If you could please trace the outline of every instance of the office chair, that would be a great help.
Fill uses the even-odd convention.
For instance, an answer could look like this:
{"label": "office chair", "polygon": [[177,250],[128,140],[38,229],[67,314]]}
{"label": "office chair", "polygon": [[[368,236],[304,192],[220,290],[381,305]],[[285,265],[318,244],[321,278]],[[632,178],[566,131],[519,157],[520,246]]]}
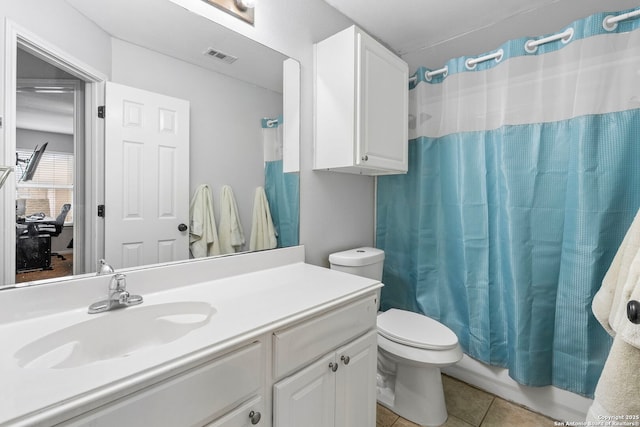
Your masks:
{"label": "office chair", "polygon": [[[52,224],[56,227],[54,231],[49,230],[45,232],[52,237],[57,237],[62,231],[66,217],[71,208],[71,204],[64,204],[59,215],[57,216],[55,222]],[[56,252],[52,252],[50,256],[56,256],[62,260],[67,260],[64,256]]]}

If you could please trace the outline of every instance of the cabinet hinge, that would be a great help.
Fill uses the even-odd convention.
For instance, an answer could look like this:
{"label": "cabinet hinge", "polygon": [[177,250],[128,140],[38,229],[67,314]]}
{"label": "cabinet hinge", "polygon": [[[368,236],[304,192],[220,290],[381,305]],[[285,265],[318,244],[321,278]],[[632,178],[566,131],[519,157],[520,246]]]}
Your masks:
{"label": "cabinet hinge", "polygon": [[104,119],[105,117],[105,113],[106,107],[104,106],[98,106],[98,118],[100,118]]}

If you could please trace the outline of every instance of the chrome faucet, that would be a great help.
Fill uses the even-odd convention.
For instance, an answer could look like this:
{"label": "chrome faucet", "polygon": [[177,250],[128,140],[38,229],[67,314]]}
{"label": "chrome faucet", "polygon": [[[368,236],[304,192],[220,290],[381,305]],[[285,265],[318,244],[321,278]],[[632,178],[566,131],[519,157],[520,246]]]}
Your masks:
{"label": "chrome faucet", "polygon": [[126,275],[122,273],[117,273],[113,275],[109,284],[109,291],[108,298],[105,300],[99,301],[90,305],[88,311],[89,314],[99,313],[129,306],[141,304],[143,301],[143,297],[139,295],[131,295],[126,289]]}
{"label": "chrome faucet", "polygon": [[105,259],[100,259],[98,262],[97,271],[96,275],[98,275],[113,274],[115,271],[113,267],[109,264],[107,263]]}

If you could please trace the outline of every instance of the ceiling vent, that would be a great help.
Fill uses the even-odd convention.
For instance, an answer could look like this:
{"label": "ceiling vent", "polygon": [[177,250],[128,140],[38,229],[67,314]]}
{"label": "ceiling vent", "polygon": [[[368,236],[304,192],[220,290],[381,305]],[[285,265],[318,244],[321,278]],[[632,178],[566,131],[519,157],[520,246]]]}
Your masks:
{"label": "ceiling vent", "polygon": [[229,64],[231,64],[237,60],[238,58],[232,55],[230,55],[219,50],[210,47],[203,53],[206,55],[223,62]]}

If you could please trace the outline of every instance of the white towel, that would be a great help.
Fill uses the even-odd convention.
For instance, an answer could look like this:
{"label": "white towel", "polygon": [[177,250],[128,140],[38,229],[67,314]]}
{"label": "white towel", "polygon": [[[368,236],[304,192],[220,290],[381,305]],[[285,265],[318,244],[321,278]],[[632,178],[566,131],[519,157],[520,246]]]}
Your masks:
{"label": "white towel", "polygon": [[614,341],[596,388],[594,395],[594,401],[587,415],[587,420],[600,422],[608,416],[640,416],[640,400],[637,393],[637,388],[640,381],[640,325],[633,324],[627,319],[626,306],[629,300],[640,300],[640,210],[633,221],[605,276],[601,287],[594,297],[592,304],[592,309],[595,316],[609,334],[614,336]]}
{"label": "white towel", "polygon": [[601,287],[594,297],[592,304],[592,309],[595,316],[609,334],[613,336],[618,336],[631,345],[640,348],[640,325],[636,325],[627,320],[626,307],[629,300],[640,300],[640,210],[633,221],[605,276]]}
{"label": "white towel", "polygon": [[[640,416],[640,398],[638,398],[638,383],[640,379],[640,349],[629,344],[617,336],[612,346],[594,394],[594,401],[587,415],[587,421],[595,421],[602,422],[604,416]],[[640,421],[634,418],[634,422]]]}
{"label": "white towel", "polygon": [[230,186],[226,185],[221,188],[221,216],[219,226],[220,249],[223,254],[238,252],[242,250],[245,243],[245,239],[243,230],[239,216],[237,206],[233,192]]}
{"label": "white towel", "polygon": [[277,247],[277,242],[275,229],[270,212],[268,201],[263,187],[258,187],[255,192],[254,201],[252,225],[249,248],[251,251],[258,250],[271,249]]}
{"label": "white towel", "polygon": [[193,257],[196,258],[221,254],[220,249],[213,208],[213,199],[211,190],[208,185],[203,184],[196,189],[190,204],[190,234],[189,239],[190,249]]}

